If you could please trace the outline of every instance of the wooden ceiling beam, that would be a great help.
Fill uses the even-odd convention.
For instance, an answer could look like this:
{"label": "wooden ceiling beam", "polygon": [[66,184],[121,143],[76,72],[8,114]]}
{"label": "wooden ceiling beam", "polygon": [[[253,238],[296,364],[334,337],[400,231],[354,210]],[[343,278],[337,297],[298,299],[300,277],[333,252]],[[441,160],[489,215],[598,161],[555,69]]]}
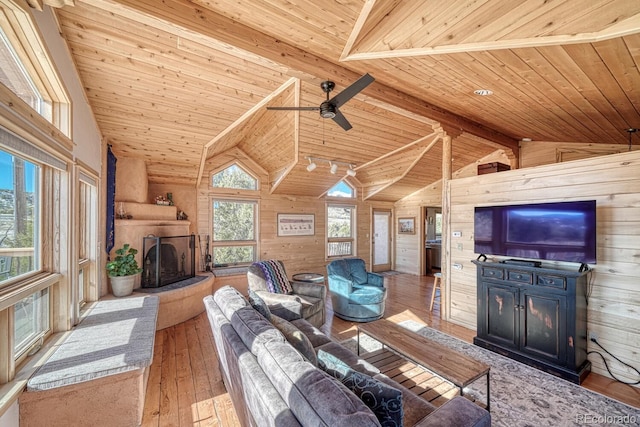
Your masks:
{"label": "wooden ceiling beam", "polygon": [[[204,8],[183,0],[167,0],[160,2],[153,0],[81,0],[88,4],[111,12],[120,13],[137,21],[199,41],[209,38],[228,45],[228,50],[240,50],[252,55],[258,55],[288,68],[288,75],[305,78],[328,77],[341,85],[347,86],[360,77],[359,73],[298,48]],[[361,93],[414,113],[427,117],[447,125],[497,143],[512,150],[517,150],[517,140],[500,132],[378,82],[374,82]]]}

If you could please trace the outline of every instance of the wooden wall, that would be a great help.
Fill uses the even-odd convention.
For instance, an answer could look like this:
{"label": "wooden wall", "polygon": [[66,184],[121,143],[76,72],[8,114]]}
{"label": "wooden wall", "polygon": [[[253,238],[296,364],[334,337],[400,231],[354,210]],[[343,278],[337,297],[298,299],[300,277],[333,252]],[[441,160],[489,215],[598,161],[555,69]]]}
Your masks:
{"label": "wooden wall", "polygon": [[[416,235],[400,234],[394,228],[394,233],[396,240],[396,247],[395,270],[405,273],[419,275],[424,271],[423,260],[423,249],[424,221],[422,217],[422,207],[432,206],[437,207],[442,207],[442,182],[440,180],[399,201],[395,205],[395,214],[397,218],[406,217],[416,217]],[[452,175],[453,179],[477,175],[477,165],[493,162],[511,163],[504,150],[498,150],[493,153],[481,159],[476,162],[456,171]]]}
{"label": "wooden wall", "polygon": [[[597,333],[599,342],[615,355],[628,363],[637,364],[640,341],[640,288],[638,281],[640,274],[640,172],[640,152],[635,151],[587,159],[452,180],[449,184],[451,199],[451,232],[461,231],[461,238],[451,238],[447,262],[462,264],[462,270],[450,269],[450,277],[446,278],[449,321],[474,329],[476,325],[476,270],[471,260],[476,258],[473,248],[473,214],[475,206],[501,204],[595,199],[597,203],[598,250],[588,307],[588,329]],[[628,381],[637,380],[637,376],[614,363],[612,369],[616,375]],[[594,372],[608,376],[601,359],[590,356]],[[590,342],[588,350],[598,350]]]}
{"label": "wooden wall", "polygon": [[[530,167],[596,157],[605,155],[625,152],[629,151],[627,145],[623,144],[602,144],[586,143],[564,142],[552,142],[531,141],[529,142],[520,142],[520,168]],[[632,139],[633,142],[637,144],[638,140]],[[633,149],[638,149],[637,145]]]}
{"label": "wooden wall", "polygon": [[[315,272],[326,274],[325,244],[326,240],[326,208],[327,198],[305,197],[274,195],[269,192],[268,178],[265,172],[240,150],[233,149],[228,152],[209,159],[205,167],[205,177],[197,190],[197,233],[211,234],[210,226],[211,222],[210,201],[213,196],[242,196],[240,191],[224,191],[210,187],[210,175],[235,161],[259,177],[261,184],[261,190],[246,197],[258,200],[259,206],[259,259],[268,259],[275,258],[283,260],[289,276],[302,272]],[[373,202],[340,198],[331,200],[355,204],[357,215],[357,256],[364,259],[369,268],[371,263],[371,217],[373,208],[394,208],[390,202]],[[281,237],[277,235],[276,222],[278,213],[302,213],[315,214],[315,236],[299,236]]]}

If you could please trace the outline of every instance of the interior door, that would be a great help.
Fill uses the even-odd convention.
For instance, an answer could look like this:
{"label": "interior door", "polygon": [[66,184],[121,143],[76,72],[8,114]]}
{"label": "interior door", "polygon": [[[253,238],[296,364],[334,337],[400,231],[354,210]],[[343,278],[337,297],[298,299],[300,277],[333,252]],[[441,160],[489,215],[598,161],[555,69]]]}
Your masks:
{"label": "interior door", "polygon": [[373,262],[372,269],[374,272],[387,271],[391,269],[391,211],[374,209],[373,214]]}

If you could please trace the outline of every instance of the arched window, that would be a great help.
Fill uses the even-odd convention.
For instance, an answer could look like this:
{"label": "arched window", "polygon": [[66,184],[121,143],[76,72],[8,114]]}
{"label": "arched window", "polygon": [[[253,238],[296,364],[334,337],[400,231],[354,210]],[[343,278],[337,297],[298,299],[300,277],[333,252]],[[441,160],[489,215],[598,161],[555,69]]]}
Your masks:
{"label": "arched window", "polygon": [[355,189],[351,185],[344,181],[340,181],[329,190],[327,194],[330,197],[332,197],[355,198]]}
{"label": "arched window", "polygon": [[258,189],[258,180],[238,165],[234,163],[230,166],[214,174],[212,178],[212,186],[215,188],[229,188],[233,189],[256,190]]}

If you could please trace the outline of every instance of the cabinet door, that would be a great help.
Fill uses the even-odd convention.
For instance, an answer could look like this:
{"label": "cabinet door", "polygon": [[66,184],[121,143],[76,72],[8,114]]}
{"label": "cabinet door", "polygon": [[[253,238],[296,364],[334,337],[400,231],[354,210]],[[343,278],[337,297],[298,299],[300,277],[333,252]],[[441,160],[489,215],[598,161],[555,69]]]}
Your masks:
{"label": "cabinet door", "polygon": [[521,350],[534,355],[538,358],[544,359],[559,365],[566,365],[566,297],[561,295],[545,294],[538,294],[532,291],[523,291],[521,302],[522,321]]}
{"label": "cabinet door", "polygon": [[514,348],[518,347],[519,328],[520,328],[517,308],[519,300],[519,289],[515,287],[486,283],[485,286],[485,305],[486,309],[485,322],[485,329],[488,339],[497,344]]}

